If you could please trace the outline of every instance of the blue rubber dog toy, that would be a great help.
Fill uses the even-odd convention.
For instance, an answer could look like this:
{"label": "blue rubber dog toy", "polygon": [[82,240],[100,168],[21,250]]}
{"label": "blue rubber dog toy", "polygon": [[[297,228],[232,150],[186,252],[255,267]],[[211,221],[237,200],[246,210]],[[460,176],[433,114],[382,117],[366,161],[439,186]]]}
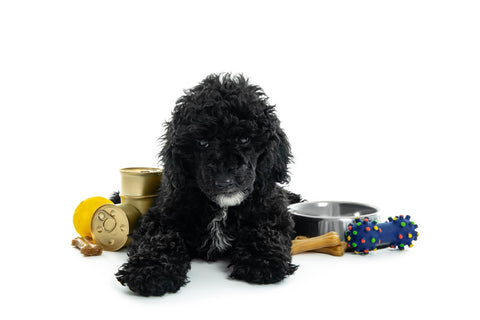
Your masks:
{"label": "blue rubber dog toy", "polygon": [[412,241],[417,239],[419,234],[415,229],[419,226],[410,220],[410,215],[405,216],[401,215],[394,218],[389,217],[387,222],[383,223],[379,223],[376,221],[371,221],[367,218],[364,219],[356,218],[353,224],[348,224],[348,231],[345,232],[345,237],[347,241],[347,247],[352,248],[355,253],[362,253],[367,254],[371,251],[376,251],[378,246],[383,246],[388,245],[392,248],[398,247],[400,250],[404,250],[406,246],[413,247]]}

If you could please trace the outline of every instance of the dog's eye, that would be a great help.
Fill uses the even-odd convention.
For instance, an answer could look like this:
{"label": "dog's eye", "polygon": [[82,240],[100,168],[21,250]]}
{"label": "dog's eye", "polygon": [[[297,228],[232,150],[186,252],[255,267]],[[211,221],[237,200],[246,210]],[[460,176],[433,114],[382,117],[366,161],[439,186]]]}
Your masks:
{"label": "dog's eye", "polygon": [[250,139],[247,137],[241,137],[237,139],[240,144],[246,144],[250,142]]}
{"label": "dog's eye", "polygon": [[197,143],[199,143],[200,147],[204,148],[208,148],[209,144],[208,140],[201,140]]}

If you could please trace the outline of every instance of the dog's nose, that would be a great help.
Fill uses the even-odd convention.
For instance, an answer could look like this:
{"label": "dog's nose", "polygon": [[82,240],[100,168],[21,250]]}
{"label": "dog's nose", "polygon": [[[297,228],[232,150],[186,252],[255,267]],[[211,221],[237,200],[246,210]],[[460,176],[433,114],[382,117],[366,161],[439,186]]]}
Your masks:
{"label": "dog's nose", "polygon": [[215,187],[220,190],[228,189],[229,188],[233,186],[234,182],[232,177],[228,176],[220,176],[222,177],[218,177],[215,181]]}

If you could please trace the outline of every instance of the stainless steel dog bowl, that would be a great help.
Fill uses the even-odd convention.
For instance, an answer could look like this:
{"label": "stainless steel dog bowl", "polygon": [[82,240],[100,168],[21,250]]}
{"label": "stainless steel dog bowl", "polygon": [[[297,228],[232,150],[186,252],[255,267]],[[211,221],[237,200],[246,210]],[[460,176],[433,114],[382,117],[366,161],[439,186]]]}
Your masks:
{"label": "stainless steel dog bowl", "polygon": [[349,202],[320,201],[314,202],[303,202],[294,204],[289,206],[289,210],[295,222],[295,230],[297,236],[302,236],[313,237],[322,235],[331,231],[336,231],[342,241],[345,241],[344,233],[350,223],[357,217],[380,221],[380,217],[377,208],[365,204]]}

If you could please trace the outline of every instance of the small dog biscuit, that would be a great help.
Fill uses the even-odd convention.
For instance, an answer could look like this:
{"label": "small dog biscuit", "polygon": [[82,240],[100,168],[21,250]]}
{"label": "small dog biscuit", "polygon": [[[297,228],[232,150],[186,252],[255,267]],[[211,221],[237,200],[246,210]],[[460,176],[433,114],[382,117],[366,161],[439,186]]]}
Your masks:
{"label": "small dog biscuit", "polygon": [[78,237],[72,240],[72,246],[74,246],[79,249],[80,249],[80,252],[86,256],[94,256],[101,255],[102,253],[102,247],[94,242],[93,241],[90,237],[86,236],[84,237]]}

